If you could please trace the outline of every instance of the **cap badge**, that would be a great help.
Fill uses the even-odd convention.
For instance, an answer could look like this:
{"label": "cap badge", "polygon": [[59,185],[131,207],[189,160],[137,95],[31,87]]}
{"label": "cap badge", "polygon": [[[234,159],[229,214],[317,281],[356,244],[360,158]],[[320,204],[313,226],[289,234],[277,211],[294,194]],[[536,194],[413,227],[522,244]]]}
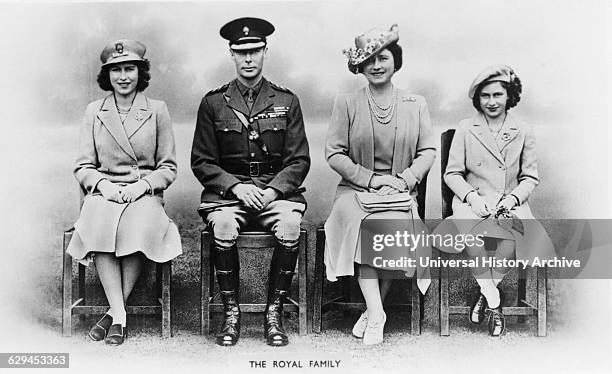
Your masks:
{"label": "cap badge", "polygon": [[116,43],[115,45],[115,49],[117,53],[122,54],[123,52],[124,47],[122,43]]}
{"label": "cap badge", "polygon": [[249,36],[248,35],[250,31],[250,30],[246,25],[243,29],[243,32],[245,36]]}

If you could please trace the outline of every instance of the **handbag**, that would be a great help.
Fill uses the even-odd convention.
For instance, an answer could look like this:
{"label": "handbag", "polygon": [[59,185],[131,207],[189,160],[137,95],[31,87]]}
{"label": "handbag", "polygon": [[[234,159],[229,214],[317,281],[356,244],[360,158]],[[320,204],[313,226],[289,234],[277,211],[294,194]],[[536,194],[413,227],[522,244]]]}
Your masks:
{"label": "handbag", "polygon": [[397,211],[410,211],[412,207],[413,201],[412,197],[409,192],[405,192],[389,195],[379,195],[375,193],[365,192],[355,192],[356,199],[359,205],[365,212],[372,213],[392,210]]}

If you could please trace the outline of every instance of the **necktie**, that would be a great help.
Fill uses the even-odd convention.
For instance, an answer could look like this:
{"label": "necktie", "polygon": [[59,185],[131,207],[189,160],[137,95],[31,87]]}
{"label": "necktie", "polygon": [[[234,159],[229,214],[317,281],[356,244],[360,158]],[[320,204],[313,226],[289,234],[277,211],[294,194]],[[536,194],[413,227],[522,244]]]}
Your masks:
{"label": "necktie", "polygon": [[250,111],[252,108],[254,103],[255,97],[255,93],[254,89],[250,88],[247,91],[246,103]]}

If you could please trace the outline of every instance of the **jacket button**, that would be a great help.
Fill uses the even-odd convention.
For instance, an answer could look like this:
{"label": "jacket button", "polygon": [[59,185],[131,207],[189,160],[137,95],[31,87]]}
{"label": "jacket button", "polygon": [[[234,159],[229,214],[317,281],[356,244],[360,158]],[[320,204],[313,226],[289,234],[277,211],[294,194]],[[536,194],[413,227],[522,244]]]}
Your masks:
{"label": "jacket button", "polygon": [[480,187],[478,186],[474,188],[476,189],[474,190],[479,190]]}
{"label": "jacket button", "polygon": [[136,165],[132,165],[132,169],[137,170],[138,168],[138,166]]}
{"label": "jacket button", "polygon": [[255,157],[255,153],[250,153],[250,157],[253,158]]}
{"label": "jacket button", "polygon": [[273,130],[276,131],[279,129],[276,127],[274,127]]}
{"label": "jacket button", "polygon": [[226,127],[224,130],[226,132],[230,130]]}
{"label": "jacket button", "polygon": [[254,121],[253,118],[250,118],[249,121],[251,123],[255,122]]}

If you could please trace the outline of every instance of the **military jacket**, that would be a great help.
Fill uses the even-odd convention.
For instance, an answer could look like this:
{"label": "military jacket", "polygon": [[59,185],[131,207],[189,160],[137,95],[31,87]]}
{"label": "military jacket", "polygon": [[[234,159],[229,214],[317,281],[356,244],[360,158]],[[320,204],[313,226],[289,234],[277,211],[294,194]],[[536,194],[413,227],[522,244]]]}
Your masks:
{"label": "military jacket", "polygon": [[[303,182],[310,167],[309,147],[305,133],[302,113],[298,97],[288,90],[263,79],[259,93],[250,112],[235,80],[206,94],[201,101],[198,112],[192,147],[191,160],[192,171],[203,186],[202,201],[215,201],[232,198],[230,188],[239,183],[252,183],[262,189],[272,187],[280,193],[279,198],[300,202],[306,202],[298,189]],[[238,172],[230,166],[247,165],[254,162],[274,162],[279,166],[275,172],[251,175],[247,172]],[[242,113],[269,149],[269,158],[249,136],[249,132],[234,111]]]}

